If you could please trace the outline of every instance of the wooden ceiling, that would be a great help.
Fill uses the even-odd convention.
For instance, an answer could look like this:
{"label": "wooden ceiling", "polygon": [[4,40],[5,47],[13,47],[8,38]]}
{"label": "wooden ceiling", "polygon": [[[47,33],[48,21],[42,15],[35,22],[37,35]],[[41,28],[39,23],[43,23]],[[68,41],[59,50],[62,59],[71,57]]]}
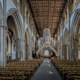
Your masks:
{"label": "wooden ceiling", "polygon": [[57,29],[59,25],[59,20],[60,22],[61,15],[64,5],[65,1],[63,0],[28,0],[32,13],[33,16],[37,27],[40,34],[42,37],[43,29],[46,28],[50,28],[52,35],[53,37],[56,33]]}

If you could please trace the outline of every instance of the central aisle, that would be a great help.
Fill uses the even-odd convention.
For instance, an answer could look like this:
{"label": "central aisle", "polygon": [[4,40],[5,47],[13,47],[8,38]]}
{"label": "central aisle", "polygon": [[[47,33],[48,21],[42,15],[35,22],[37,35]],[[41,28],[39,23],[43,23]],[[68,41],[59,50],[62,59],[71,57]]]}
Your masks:
{"label": "central aisle", "polygon": [[49,59],[44,59],[43,63],[41,65],[37,71],[34,75],[31,80],[62,80],[61,77],[54,66]]}

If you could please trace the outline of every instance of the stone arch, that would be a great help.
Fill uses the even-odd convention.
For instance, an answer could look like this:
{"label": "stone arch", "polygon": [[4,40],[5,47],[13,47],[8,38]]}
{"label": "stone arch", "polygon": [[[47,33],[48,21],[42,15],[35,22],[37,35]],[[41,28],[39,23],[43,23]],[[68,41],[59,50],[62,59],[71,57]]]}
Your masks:
{"label": "stone arch", "polygon": [[75,53],[78,53],[74,55],[79,59],[80,59],[80,14],[79,17],[75,26],[74,37],[74,43],[75,49],[74,47]]}
{"label": "stone arch", "polygon": [[8,16],[7,19],[7,32],[8,30],[7,35],[7,57],[8,61],[10,59],[16,59],[17,58],[17,54],[18,40],[18,31],[13,17],[12,16]]}
{"label": "stone arch", "polygon": [[14,19],[16,26],[18,35],[18,39],[16,40],[18,40],[17,49],[17,58],[21,60],[24,60],[25,56],[25,54],[24,50],[25,52],[24,47],[25,47],[24,40],[24,34],[23,30],[24,30],[22,17],[20,13],[18,12],[16,8],[10,8],[7,13],[7,17],[10,16],[12,16]]}
{"label": "stone arch", "polygon": [[18,38],[20,38],[22,33],[22,22],[19,14],[15,8],[10,8],[12,9],[8,10],[7,14],[7,18],[6,19],[10,16],[12,16],[16,25],[16,27],[18,31]]}
{"label": "stone arch", "polygon": [[[75,10],[73,14],[72,25],[71,23],[72,36],[72,40],[73,38],[72,43],[73,49],[72,50],[72,54],[74,52],[73,56],[75,60],[76,59],[80,59],[80,51],[78,50],[79,46],[77,45],[80,43],[79,39],[80,39],[79,33],[80,35],[79,31],[80,33],[80,6],[78,6]],[[79,3],[79,5],[80,5],[80,4]]]}

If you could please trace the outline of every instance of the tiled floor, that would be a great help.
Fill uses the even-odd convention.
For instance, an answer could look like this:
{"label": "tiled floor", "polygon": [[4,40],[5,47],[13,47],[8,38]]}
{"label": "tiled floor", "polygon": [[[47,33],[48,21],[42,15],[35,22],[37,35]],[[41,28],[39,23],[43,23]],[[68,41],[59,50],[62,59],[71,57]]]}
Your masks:
{"label": "tiled floor", "polygon": [[31,80],[62,80],[61,77],[54,66],[50,61],[49,59],[44,59],[44,60],[40,67],[34,75]]}

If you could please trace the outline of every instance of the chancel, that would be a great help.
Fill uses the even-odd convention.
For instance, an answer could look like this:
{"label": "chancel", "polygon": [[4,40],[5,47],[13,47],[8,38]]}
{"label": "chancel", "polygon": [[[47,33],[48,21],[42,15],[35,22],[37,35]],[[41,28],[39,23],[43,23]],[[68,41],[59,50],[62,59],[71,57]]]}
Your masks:
{"label": "chancel", "polygon": [[[54,54],[58,55],[57,54],[57,52],[55,48],[53,47],[55,47],[53,39],[51,36],[50,29],[46,28],[45,28],[43,32],[43,37],[41,37],[38,41],[38,48],[37,55],[44,57],[49,57],[53,55]],[[42,43],[42,44],[41,45],[41,43]]]}
{"label": "chancel", "polygon": [[0,0],[0,80],[80,80],[80,0]]}

